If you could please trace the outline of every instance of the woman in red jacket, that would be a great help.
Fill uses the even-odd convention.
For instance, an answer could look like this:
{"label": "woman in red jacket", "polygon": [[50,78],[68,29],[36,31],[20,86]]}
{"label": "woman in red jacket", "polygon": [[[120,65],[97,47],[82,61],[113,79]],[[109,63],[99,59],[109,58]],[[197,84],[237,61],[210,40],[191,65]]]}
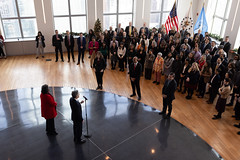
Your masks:
{"label": "woman in red jacket", "polygon": [[47,84],[46,84],[42,86],[41,95],[40,94],[41,102],[41,110],[42,118],[43,116],[46,120],[46,129],[47,135],[55,135],[59,134],[55,131],[54,118],[55,118],[57,114],[56,107],[57,103],[55,101],[53,97],[49,92],[49,89]]}

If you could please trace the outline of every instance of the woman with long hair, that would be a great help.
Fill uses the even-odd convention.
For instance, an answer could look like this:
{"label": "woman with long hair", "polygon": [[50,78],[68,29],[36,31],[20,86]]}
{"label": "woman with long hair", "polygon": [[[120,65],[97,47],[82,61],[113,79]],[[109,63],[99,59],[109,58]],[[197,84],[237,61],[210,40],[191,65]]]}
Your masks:
{"label": "woman with long hair", "polygon": [[36,44],[37,52],[36,59],[38,59],[38,57],[41,53],[42,57],[43,58],[44,58],[44,54],[45,42],[44,43],[45,39],[43,35],[42,35],[41,31],[39,31],[37,36],[36,37],[35,42],[36,40]]}
{"label": "woman with long hair", "polygon": [[120,71],[122,71],[123,73],[124,69],[124,59],[126,52],[126,47],[124,47],[124,43],[122,42],[121,41],[119,48],[118,46],[117,54],[119,61],[119,65]]}
{"label": "woman with long hair", "polygon": [[41,91],[40,100],[41,98],[41,114],[46,120],[46,134],[49,135],[56,135],[58,134],[55,129],[54,118],[56,117],[57,113],[56,108],[57,104],[54,99],[52,95],[49,93],[49,89],[47,84],[46,84],[42,86]]}
{"label": "woman with long hair", "polygon": [[197,87],[198,82],[199,78],[200,70],[199,72],[198,64],[195,62],[194,62],[191,67],[190,67],[186,76],[186,86],[188,94],[186,97],[186,99],[192,99],[192,96],[194,91]]}
{"label": "woman with long hair", "polygon": [[203,98],[205,93],[206,87],[206,82],[207,84],[210,80],[212,73],[211,65],[210,61],[207,61],[204,65],[200,73],[200,77],[198,89],[199,93],[198,98]]}
{"label": "woman with long hair", "polygon": [[102,79],[104,71],[106,67],[106,64],[102,55],[101,52],[98,51],[96,55],[96,57],[93,64],[93,68],[95,69],[96,79],[97,79],[98,87],[97,86],[96,90],[104,88],[102,86],[103,81]]}

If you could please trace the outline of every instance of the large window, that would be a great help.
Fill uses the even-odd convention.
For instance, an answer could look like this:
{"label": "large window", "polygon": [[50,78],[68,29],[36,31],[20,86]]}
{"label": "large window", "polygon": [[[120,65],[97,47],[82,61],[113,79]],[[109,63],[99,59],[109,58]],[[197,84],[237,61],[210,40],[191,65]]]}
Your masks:
{"label": "large window", "polygon": [[240,46],[240,25],[238,31],[238,32],[235,43],[234,48],[235,50],[235,48],[239,48]]}
{"label": "large window", "polygon": [[133,12],[134,0],[103,0],[103,28],[108,30],[111,25],[114,28],[112,29],[116,28],[118,23],[121,23],[121,27],[124,28],[129,25],[129,22],[133,22]]}
{"label": "large window", "polygon": [[86,20],[87,22],[86,9],[86,0],[52,0],[53,6],[54,21],[55,27],[59,32],[60,33],[65,33],[67,29],[68,30],[71,32],[87,32],[87,25]]}
{"label": "large window", "polygon": [[[219,37],[223,37],[226,29],[227,21],[229,16],[232,0],[210,0],[208,6],[207,13],[209,13],[210,17],[209,23],[210,33],[216,34],[221,36]],[[212,11],[212,15],[211,13]]]}
{"label": "large window", "polygon": [[176,0],[151,0],[151,5],[150,22],[150,28],[157,27],[157,28],[161,27],[162,23],[163,25],[167,19],[168,15],[172,8],[175,1]]}
{"label": "large window", "polygon": [[34,0],[0,0],[0,10],[2,21],[3,29],[6,39],[17,38],[24,38],[35,37],[37,33],[36,15],[35,13],[34,4]]}

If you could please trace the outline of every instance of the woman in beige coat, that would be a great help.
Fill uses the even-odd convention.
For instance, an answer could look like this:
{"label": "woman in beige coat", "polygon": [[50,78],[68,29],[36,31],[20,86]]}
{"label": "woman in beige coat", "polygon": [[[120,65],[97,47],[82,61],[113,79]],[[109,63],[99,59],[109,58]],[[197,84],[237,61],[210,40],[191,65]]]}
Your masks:
{"label": "woman in beige coat", "polygon": [[215,119],[220,119],[222,114],[225,110],[226,102],[227,98],[230,94],[231,90],[230,84],[230,80],[229,78],[225,78],[224,81],[224,83],[222,87],[218,90],[220,95],[219,96],[216,106],[216,111],[217,109],[218,113],[217,115],[213,115],[215,116],[211,119],[217,120]]}

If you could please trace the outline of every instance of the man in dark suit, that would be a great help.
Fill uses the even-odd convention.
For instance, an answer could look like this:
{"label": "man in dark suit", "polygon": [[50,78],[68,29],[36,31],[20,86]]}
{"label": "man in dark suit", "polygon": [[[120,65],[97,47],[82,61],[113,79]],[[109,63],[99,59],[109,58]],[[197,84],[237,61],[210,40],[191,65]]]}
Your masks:
{"label": "man in dark suit", "polygon": [[138,58],[136,57],[133,58],[133,63],[131,64],[129,69],[130,73],[131,87],[132,85],[132,93],[133,91],[132,95],[129,96],[131,97],[136,96],[135,88],[136,86],[138,96],[138,100],[141,100],[141,94],[140,87],[139,83],[142,69],[142,65],[139,63],[138,62]]}
{"label": "man in dark suit", "polygon": [[226,40],[222,42],[219,44],[224,46],[223,50],[227,53],[228,56],[228,53],[231,47],[231,44],[229,42],[229,36],[226,36],[225,39]]}
{"label": "man in dark suit", "polygon": [[204,41],[203,40],[203,35],[201,34],[201,30],[199,28],[198,33],[194,34],[194,38],[192,39],[196,39],[195,38],[198,34],[200,42]]}
{"label": "man in dark suit", "polygon": [[209,98],[207,102],[208,104],[212,104],[217,95],[219,87],[220,87],[221,82],[221,78],[219,74],[220,70],[221,69],[217,69],[215,72],[215,73],[211,78],[209,82]]}
{"label": "man in dark suit", "polygon": [[211,48],[211,46],[210,42],[208,38],[205,38],[204,44],[203,42],[201,45],[201,53],[205,53],[206,50]]}
{"label": "man in dark suit", "polygon": [[55,48],[56,57],[56,61],[55,62],[59,61],[58,60],[58,50],[60,52],[61,56],[62,62],[64,62],[62,48],[62,44],[61,43],[63,40],[62,36],[58,34],[58,30],[55,30],[55,35],[52,36],[52,46],[56,47]]}
{"label": "man in dark suit", "polygon": [[82,124],[83,120],[82,115],[81,103],[84,103],[84,101],[79,102],[78,100],[79,96],[79,94],[78,90],[74,90],[73,92],[72,90],[72,97],[70,99],[70,106],[72,111],[71,118],[73,122],[74,141],[74,142],[78,144],[79,143],[84,143],[87,141],[83,139],[81,139],[82,133]]}
{"label": "man in dark suit", "polygon": [[[168,79],[166,80],[162,90],[163,102],[163,108],[162,112],[158,113],[161,115],[165,115],[164,116],[165,119],[169,119],[171,115],[172,109],[172,102],[175,98],[174,94],[177,88],[177,84],[174,78],[175,78],[175,74],[174,73],[170,73],[168,76]],[[168,107],[168,113],[166,116],[166,111]]]}
{"label": "man in dark suit", "polygon": [[132,22],[129,22],[129,26],[126,27],[125,32],[126,32],[128,37],[132,37],[133,35],[133,30],[134,26],[132,26]]}
{"label": "man in dark suit", "polygon": [[139,31],[139,35],[143,34],[142,33],[142,29],[143,29],[146,36],[148,37],[149,31],[147,25],[146,27],[146,22],[144,22],[143,24],[143,28],[142,26]]}
{"label": "man in dark suit", "polygon": [[121,27],[121,23],[119,23],[117,28],[115,28],[115,30],[117,33],[118,34],[119,34],[122,28]]}
{"label": "man in dark suit", "polygon": [[77,39],[78,49],[78,60],[77,65],[81,64],[80,63],[80,58],[82,54],[82,63],[84,63],[84,54],[86,47],[86,40],[84,36],[83,38],[83,35],[82,31],[79,35],[79,38]]}
{"label": "man in dark suit", "polygon": [[217,42],[213,41],[211,42],[210,55],[213,56],[217,50],[216,43]]}
{"label": "man in dark suit", "polygon": [[65,45],[67,49],[68,55],[68,62],[70,62],[70,51],[71,51],[73,62],[75,62],[74,57],[74,39],[72,35],[70,35],[70,33],[67,29],[65,39]]}

